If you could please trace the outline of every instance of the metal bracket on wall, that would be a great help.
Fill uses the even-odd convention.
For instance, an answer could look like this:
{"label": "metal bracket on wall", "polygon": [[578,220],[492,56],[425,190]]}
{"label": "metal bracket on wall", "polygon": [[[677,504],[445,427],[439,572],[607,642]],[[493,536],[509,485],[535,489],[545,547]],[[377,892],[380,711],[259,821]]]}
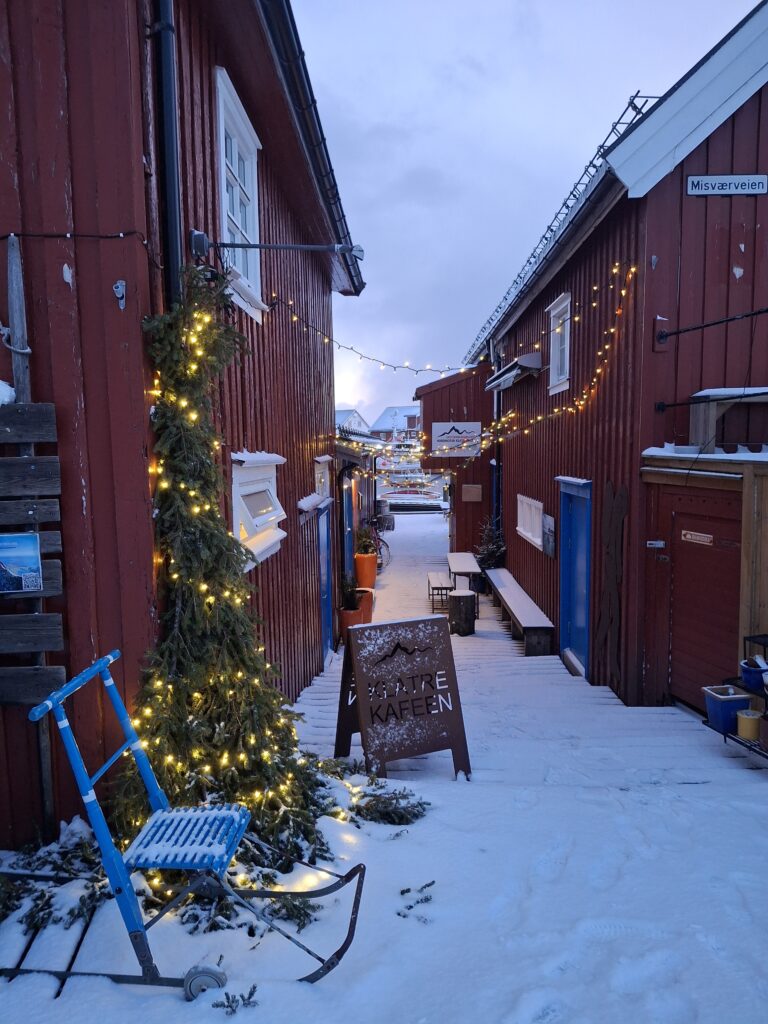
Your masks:
{"label": "metal bracket on wall", "polygon": [[126,306],[126,282],[122,279],[118,279],[112,286],[120,310],[125,310]]}

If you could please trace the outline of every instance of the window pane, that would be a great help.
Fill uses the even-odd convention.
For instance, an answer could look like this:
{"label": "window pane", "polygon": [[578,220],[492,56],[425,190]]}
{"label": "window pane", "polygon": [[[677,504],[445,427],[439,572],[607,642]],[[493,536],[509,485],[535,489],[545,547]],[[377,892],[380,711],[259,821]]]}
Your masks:
{"label": "window pane", "polygon": [[249,254],[248,250],[241,250],[242,256],[242,266],[241,270],[245,278],[250,278],[249,271]]}
{"label": "window pane", "polygon": [[235,190],[233,184],[228,180],[226,184],[227,200],[227,207],[229,214],[234,217],[235,211]]}
{"label": "window pane", "polygon": [[275,507],[271,493],[267,490],[261,490],[252,493],[243,495],[242,499],[250,515],[255,519],[261,516],[267,515],[275,511]]}
{"label": "window pane", "polygon": [[237,171],[240,182],[244,185],[246,184],[246,165],[245,161],[242,156],[238,153],[238,171]]}
{"label": "window pane", "polygon": [[247,217],[248,210],[247,206],[241,199],[239,204],[240,220],[240,227],[243,232],[248,233],[248,215]]}
{"label": "window pane", "polygon": [[228,163],[233,164],[233,141],[231,137],[228,132],[225,132],[225,158]]}

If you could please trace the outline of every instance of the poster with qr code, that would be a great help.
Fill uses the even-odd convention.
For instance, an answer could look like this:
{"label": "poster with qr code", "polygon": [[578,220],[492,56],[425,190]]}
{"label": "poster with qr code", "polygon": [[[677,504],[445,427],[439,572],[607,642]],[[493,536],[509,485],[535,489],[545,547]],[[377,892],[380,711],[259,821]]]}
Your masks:
{"label": "poster with qr code", "polygon": [[22,533],[18,534],[0,534],[0,593],[17,593],[31,594],[43,590],[39,535],[32,533]]}

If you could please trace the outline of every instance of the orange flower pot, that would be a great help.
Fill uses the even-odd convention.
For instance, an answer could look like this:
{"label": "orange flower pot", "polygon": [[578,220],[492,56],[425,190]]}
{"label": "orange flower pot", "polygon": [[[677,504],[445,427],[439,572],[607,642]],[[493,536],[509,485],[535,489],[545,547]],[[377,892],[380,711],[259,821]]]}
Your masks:
{"label": "orange flower pot", "polygon": [[363,623],[368,623],[372,622],[374,599],[374,593],[373,589],[367,588],[362,588],[358,587],[357,591],[360,602],[360,608],[363,612]]}
{"label": "orange flower pot", "polygon": [[370,589],[374,588],[376,584],[377,568],[377,557],[376,553],[370,554],[358,554],[355,554],[355,571],[358,588]]}
{"label": "orange flower pot", "polygon": [[364,608],[362,606],[355,610],[339,609],[339,617],[340,633],[342,641],[345,645],[347,644],[349,627],[355,625],[362,624],[366,621],[364,617]]}

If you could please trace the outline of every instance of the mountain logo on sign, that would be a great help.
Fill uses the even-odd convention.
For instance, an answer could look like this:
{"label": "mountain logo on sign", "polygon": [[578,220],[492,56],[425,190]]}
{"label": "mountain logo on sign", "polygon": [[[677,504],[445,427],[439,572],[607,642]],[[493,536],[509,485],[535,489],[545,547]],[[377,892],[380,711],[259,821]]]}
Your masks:
{"label": "mountain logo on sign", "polygon": [[380,664],[385,661],[394,658],[398,653],[402,653],[410,657],[417,653],[424,653],[433,649],[430,647],[421,648],[416,646],[410,649],[397,641],[397,642],[390,652],[379,659],[375,664]]}

